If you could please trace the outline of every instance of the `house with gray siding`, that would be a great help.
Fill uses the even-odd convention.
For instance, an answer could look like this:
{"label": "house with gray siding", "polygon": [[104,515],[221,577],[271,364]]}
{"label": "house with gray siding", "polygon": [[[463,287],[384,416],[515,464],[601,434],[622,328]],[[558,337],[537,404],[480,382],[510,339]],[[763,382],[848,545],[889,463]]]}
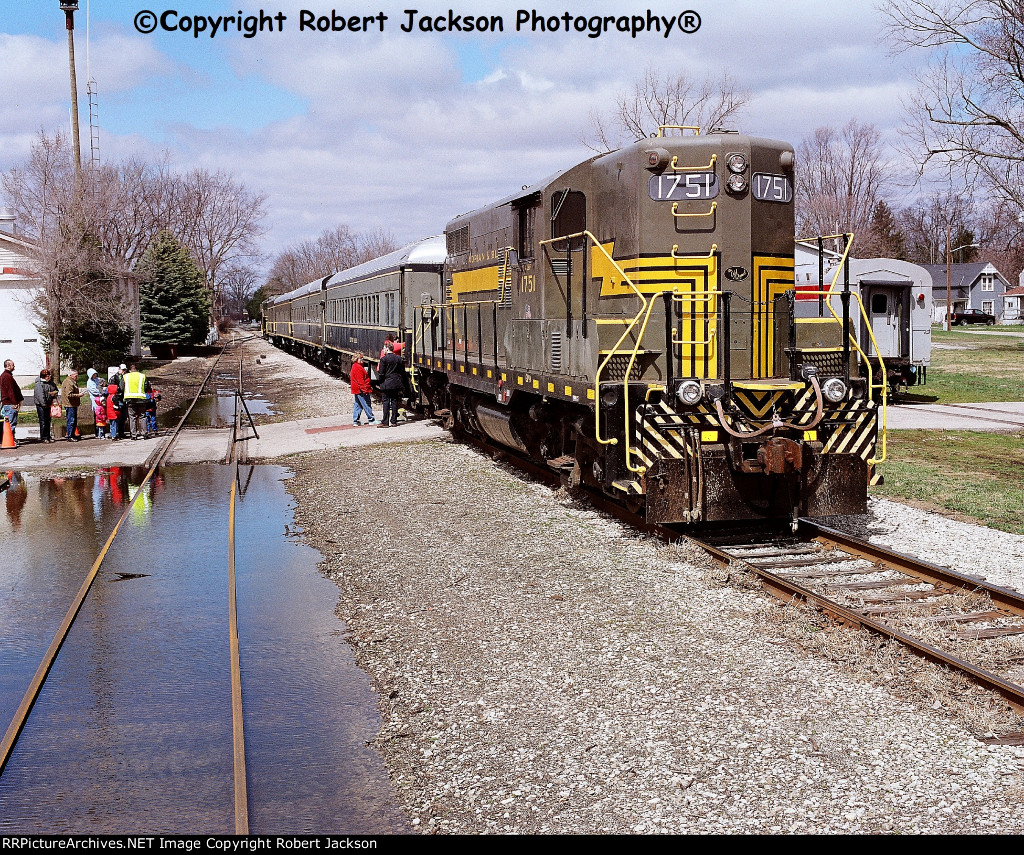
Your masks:
{"label": "house with gray siding", "polygon": [[[952,264],[950,268],[951,300],[952,312],[974,309],[994,315],[998,322],[1016,322],[1016,317],[1007,318],[1004,303],[1004,294],[1013,287],[1006,277],[993,265],[987,262]],[[934,323],[945,323],[947,299],[946,291],[947,269],[944,265],[922,265],[931,275],[933,286],[934,310],[932,319]]]}

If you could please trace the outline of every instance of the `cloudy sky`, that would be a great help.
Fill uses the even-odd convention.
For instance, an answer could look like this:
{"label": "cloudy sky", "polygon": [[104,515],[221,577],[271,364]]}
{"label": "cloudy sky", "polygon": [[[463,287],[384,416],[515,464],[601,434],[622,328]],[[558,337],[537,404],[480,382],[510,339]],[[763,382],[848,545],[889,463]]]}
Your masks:
{"label": "cloudy sky", "polygon": [[[441,232],[448,219],[585,158],[589,153],[580,141],[594,110],[604,109],[648,67],[702,76],[727,71],[755,97],[736,126],[742,131],[797,142],[815,127],[856,119],[874,124],[891,138],[901,119],[900,97],[911,88],[911,57],[888,54],[881,16],[870,2],[826,3],[815,0],[687,0],[683,3],[573,0],[533,5],[471,0],[461,4],[396,3],[335,5],[339,16],[387,14],[383,33],[376,22],[369,32],[300,30],[301,10],[330,16],[330,3],[172,0],[80,0],[75,33],[84,151],[88,150],[86,79],[91,76],[98,84],[101,158],[169,153],[176,165],[224,169],[268,196],[267,253],[343,222],[356,231],[384,227],[403,241]],[[68,128],[69,101],[66,34],[58,0],[0,0],[0,172],[24,159],[37,131]],[[698,32],[588,34],[515,30],[519,8],[545,15],[659,15],[670,19],[690,9],[701,15]],[[260,11],[287,19],[247,39],[234,24],[213,36],[181,31],[138,32],[152,23],[148,10],[172,26],[194,16],[249,15]],[[501,15],[504,32],[402,32],[406,9],[419,9],[419,16]]]}

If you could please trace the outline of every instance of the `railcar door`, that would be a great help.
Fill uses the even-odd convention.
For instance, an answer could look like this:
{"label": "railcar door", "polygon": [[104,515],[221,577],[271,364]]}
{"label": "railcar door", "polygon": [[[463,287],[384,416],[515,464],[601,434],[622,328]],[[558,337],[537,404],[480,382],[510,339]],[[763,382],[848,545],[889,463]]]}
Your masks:
{"label": "railcar door", "polygon": [[875,285],[866,290],[867,310],[869,321],[874,338],[874,342],[868,337],[865,349],[869,356],[880,356],[884,359],[905,356],[901,351],[901,330],[903,326],[903,309],[901,288]]}

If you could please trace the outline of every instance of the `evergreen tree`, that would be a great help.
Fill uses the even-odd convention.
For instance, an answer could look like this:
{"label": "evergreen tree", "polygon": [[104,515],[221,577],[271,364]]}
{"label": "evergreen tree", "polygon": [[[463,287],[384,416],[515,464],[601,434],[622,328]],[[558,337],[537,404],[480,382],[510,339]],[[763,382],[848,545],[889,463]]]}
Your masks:
{"label": "evergreen tree", "polygon": [[187,251],[169,231],[162,231],[153,240],[140,260],[137,270],[140,280],[140,303],[142,339],[145,344],[198,344],[205,340],[208,328],[209,304],[203,275]]}
{"label": "evergreen tree", "polygon": [[269,295],[265,287],[261,285],[254,293],[246,305],[246,310],[250,318],[255,321],[262,320],[262,305]]}
{"label": "evergreen tree", "polygon": [[904,234],[898,225],[893,210],[885,201],[879,200],[872,210],[869,229],[861,249],[861,254],[866,257],[871,256],[892,258],[907,261],[906,239]]}

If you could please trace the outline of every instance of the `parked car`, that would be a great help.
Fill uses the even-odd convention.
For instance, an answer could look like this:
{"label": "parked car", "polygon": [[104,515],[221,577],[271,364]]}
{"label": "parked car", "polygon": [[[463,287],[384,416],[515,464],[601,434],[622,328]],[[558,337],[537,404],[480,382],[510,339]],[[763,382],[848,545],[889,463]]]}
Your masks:
{"label": "parked car", "polygon": [[993,325],[997,322],[995,316],[977,309],[966,309],[952,314],[952,325],[980,324]]}

